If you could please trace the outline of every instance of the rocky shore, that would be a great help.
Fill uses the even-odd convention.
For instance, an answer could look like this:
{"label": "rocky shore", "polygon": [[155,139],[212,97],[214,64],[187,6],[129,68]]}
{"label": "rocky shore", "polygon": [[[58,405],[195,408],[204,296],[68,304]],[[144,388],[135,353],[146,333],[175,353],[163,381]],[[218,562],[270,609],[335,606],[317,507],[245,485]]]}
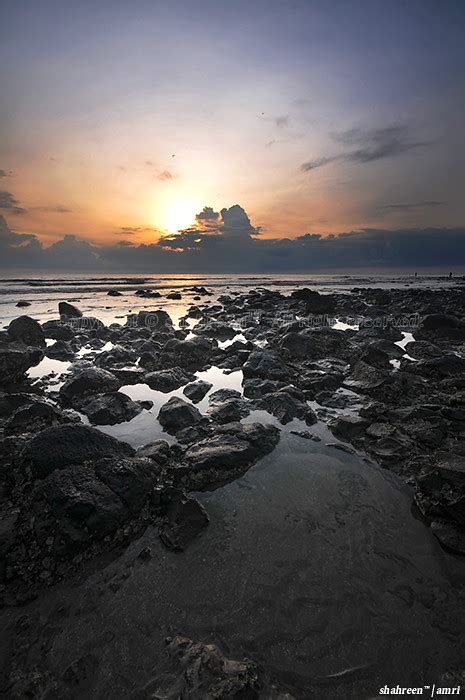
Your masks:
{"label": "rocky shore", "polygon": [[[164,547],[181,553],[210,526],[208,509],[199,500],[199,492],[215,490],[237,479],[277,447],[282,430],[289,424],[304,447],[322,439],[314,428],[323,423],[335,437],[327,445],[356,455],[395,474],[411,489],[412,507],[460,569],[465,551],[465,287],[459,284],[454,288],[431,290],[355,288],[349,293],[322,294],[303,287],[286,294],[265,289],[220,296],[212,301],[208,290],[198,286],[185,295],[186,313],[177,326],[165,310],[150,307],[129,315],[124,324],[105,325],[100,319],[83,315],[76,305],[62,301],[55,319],[42,323],[27,315],[17,317],[0,334],[0,601],[6,607],[22,605],[76,575],[90,562],[128,546],[149,527],[155,528]],[[177,658],[169,697],[261,697],[261,671],[252,660],[229,660],[208,640],[177,636],[167,642],[171,655]],[[133,446],[108,434],[105,429],[132,421],[143,413],[157,421],[166,438]],[[27,673],[17,677],[10,666],[2,681],[11,697],[51,697]],[[218,386],[198,377],[212,366],[228,374],[241,373],[241,390]],[[48,358],[69,363],[63,376],[32,379],[27,372]],[[138,385],[169,395],[159,408],[149,399],[133,400],[124,388]],[[266,697],[292,698],[291,693],[270,683]],[[153,296],[148,289],[138,295],[140,305]],[[85,668],[68,672],[85,676]]]}

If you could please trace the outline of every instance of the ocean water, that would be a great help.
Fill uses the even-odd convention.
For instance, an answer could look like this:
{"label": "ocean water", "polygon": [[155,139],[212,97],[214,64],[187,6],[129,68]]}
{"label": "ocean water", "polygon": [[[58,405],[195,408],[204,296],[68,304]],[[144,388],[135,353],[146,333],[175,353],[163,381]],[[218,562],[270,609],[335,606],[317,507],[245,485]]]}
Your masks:
{"label": "ocean water", "polygon": [[[4,272],[0,277],[0,320],[4,326],[19,314],[29,314],[41,322],[58,317],[58,302],[65,300],[78,305],[84,315],[96,316],[107,324],[114,322],[124,323],[126,315],[144,309],[163,308],[170,314],[175,322],[185,313],[186,306],[197,303],[192,299],[197,293],[190,291],[193,286],[205,286],[213,295],[201,298],[202,303],[209,302],[214,303],[219,295],[241,293],[251,289],[262,287],[288,293],[298,286],[306,286],[324,293],[335,291],[348,292],[355,287],[377,287],[385,289],[415,286],[427,289],[454,285],[465,280],[462,275],[456,274],[450,280],[447,274],[418,274],[416,278],[413,272],[393,272],[378,274],[355,273],[309,274],[235,275],[227,274],[130,275],[88,274],[33,273],[30,277]],[[145,299],[134,295],[138,289],[150,289],[158,292],[163,296],[153,299]],[[180,292],[183,298],[179,301],[167,299],[166,295],[173,291]],[[19,300],[29,302],[30,306],[19,309],[16,305]],[[110,290],[117,290],[122,296],[108,296]]]}

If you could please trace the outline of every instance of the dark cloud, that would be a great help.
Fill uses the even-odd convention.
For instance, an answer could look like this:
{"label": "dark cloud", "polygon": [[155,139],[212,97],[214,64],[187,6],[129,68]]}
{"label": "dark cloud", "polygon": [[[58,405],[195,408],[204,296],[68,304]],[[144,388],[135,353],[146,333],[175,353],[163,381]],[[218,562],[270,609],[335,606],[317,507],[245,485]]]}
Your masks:
{"label": "dark cloud", "polygon": [[341,161],[365,164],[382,159],[398,156],[410,151],[430,145],[431,142],[416,139],[407,125],[394,125],[387,127],[368,130],[353,129],[333,134],[333,138],[339,145],[352,149],[340,152],[332,156],[315,158],[306,162],[301,165],[301,170],[305,172],[311,171],[336,161]]}
{"label": "dark cloud", "polygon": [[0,208],[10,213],[18,215],[26,213],[26,209],[20,206],[20,202],[8,191],[0,191]]}
{"label": "dark cloud", "polygon": [[127,236],[131,236],[140,233],[160,233],[157,229],[149,227],[140,227],[137,226],[133,227],[120,227],[116,232],[115,230],[115,235],[121,235],[121,233]]}
{"label": "dark cloud", "polygon": [[12,171],[7,171],[3,169],[0,169],[0,178],[9,177],[13,174]]}
{"label": "dark cloud", "polygon": [[220,216],[219,212],[214,211],[213,207],[206,206],[200,213],[196,215],[196,221],[217,221]]}
{"label": "dark cloud", "polygon": [[7,225],[4,219],[0,216],[0,264],[5,267],[77,270],[139,271],[157,273],[176,272],[273,273],[405,267],[416,269],[438,266],[446,269],[465,264],[465,228],[426,228],[368,229],[324,236],[318,233],[308,233],[297,238],[264,239],[257,236],[257,228],[253,227],[245,211],[238,205],[222,210],[219,219],[213,222],[214,229],[202,225],[204,221],[176,235],[164,237],[150,244],[131,245],[131,241],[123,239],[113,245],[99,247],[69,234],[46,249],[33,234],[14,233]]}
{"label": "dark cloud", "polygon": [[388,213],[406,212],[410,212],[425,209],[432,209],[440,207],[445,205],[445,201],[428,200],[424,201],[411,203],[396,203],[384,205],[378,208]]}
{"label": "dark cloud", "polygon": [[281,128],[286,127],[290,124],[290,119],[289,115],[282,115],[284,116],[279,116],[274,118],[273,120],[276,126]]}
{"label": "dark cloud", "polygon": [[51,213],[72,213],[73,210],[64,206],[58,205],[46,205],[42,206],[38,206],[33,208],[34,211],[46,212]]}
{"label": "dark cloud", "polygon": [[157,177],[160,181],[164,181],[174,179],[177,177],[175,174],[168,170],[162,170],[157,176]]}
{"label": "dark cloud", "polygon": [[332,157],[322,157],[311,160],[306,162],[301,165],[301,171],[308,172],[319,168],[337,160],[341,157],[339,156]]}

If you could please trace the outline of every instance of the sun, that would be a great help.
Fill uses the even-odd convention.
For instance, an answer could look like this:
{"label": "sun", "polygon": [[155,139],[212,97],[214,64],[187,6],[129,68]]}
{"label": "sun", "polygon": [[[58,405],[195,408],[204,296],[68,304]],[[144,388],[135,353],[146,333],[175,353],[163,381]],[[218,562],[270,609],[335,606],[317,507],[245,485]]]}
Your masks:
{"label": "sun", "polygon": [[194,201],[186,199],[176,199],[166,203],[162,210],[160,223],[161,227],[171,233],[175,233],[190,226],[195,220],[195,215],[200,211],[199,204]]}

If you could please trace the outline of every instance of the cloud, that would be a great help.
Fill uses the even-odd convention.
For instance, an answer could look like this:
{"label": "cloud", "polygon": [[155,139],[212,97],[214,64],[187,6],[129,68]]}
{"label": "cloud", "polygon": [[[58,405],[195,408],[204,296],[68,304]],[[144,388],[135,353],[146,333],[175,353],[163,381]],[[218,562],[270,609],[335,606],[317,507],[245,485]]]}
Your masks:
{"label": "cloud", "polygon": [[174,179],[177,177],[175,174],[168,170],[162,170],[157,176],[158,180],[163,181]]}
{"label": "cloud", "polygon": [[221,210],[218,219],[212,221],[213,230],[201,219],[192,227],[176,235],[162,237],[150,244],[133,244],[125,238],[110,246],[96,246],[73,235],[67,235],[49,247],[44,247],[34,234],[16,233],[9,228],[4,219],[0,216],[0,265],[6,268],[116,271],[154,273],[280,273],[383,268],[403,268],[418,269],[437,266],[447,270],[465,263],[465,228],[421,228],[367,229],[323,236],[319,233],[308,233],[297,238],[265,239],[259,237],[244,209],[238,205]]}
{"label": "cloud", "polygon": [[276,126],[280,128],[283,128],[288,126],[290,122],[290,118],[289,115],[282,115],[284,116],[279,116],[274,118],[273,120]]}
{"label": "cloud", "polygon": [[440,207],[446,204],[444,201],[429,200],[423,201],[411,203],[397,203],[389,204],[378,207],[380,209],[388,213],[408,212],[425,209],[432,209]]}
{"label": "cloud", "polygon": [[337,160],[340,159],[340,156],[335,156],[331,157],[322,157],[311,160],[306,162],[301,165],[301,170],[304,172],[308,172],[317,169]]}
{"label": "cloud", "polygon": [[34,211],[37,211],[51,213],[72,213],[73,210],[64,206],[58,205],[45,205],[43,206],[32,207]]}
{"label": "cloud", "polygon": [[9,177],[13,174],[12,171],[7,171],[3,169],[0,169],[0,178]]}
{"label": "cloud", "polygon": [[0,208],[9,212],[16,215],[20,215],[26,213],[26,209],[20,206],[20,202],[10,192],[6,191],[0,191]]}
{"label": "cloud", "polygon": [[302,164],[300,168],[304,173],[324,166],[335,161],[341,161],[364,164],[387,158],[391,158],[430,145],[431,142],[415,139],[411,133],[411,129],[406,125],[393,125],[388,127],[366,130],[352,129],[337,133],[332,135],[334,140],[341,145],[352,150],[345,150],[328,157],[314,158]]}
{"label": "cloud", "polygon": [[219,212],[214,211],[213,207],[205,206],[201,212],[195,216],[196,221],[217,221],[220,216]]}

